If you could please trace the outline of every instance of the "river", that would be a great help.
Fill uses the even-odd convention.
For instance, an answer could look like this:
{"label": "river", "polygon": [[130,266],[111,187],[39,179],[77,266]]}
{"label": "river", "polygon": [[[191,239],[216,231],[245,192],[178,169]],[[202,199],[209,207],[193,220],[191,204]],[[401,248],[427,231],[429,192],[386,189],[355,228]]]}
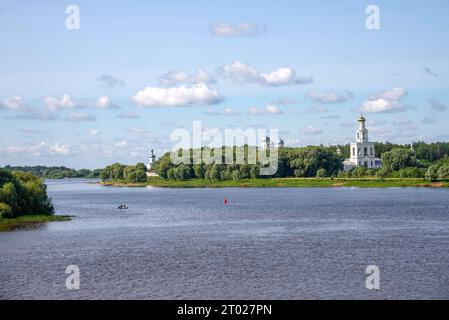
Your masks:
{"label": "river", "polygon": [[[47,223],[27,230],[0,233],[0,299],[426,299],[449,299],[449,189],[401,188],[375,189],[341,188],[194,189],[132,188],[105,187],[80,180],[47,180],[48,190],[58,214],[75,215],[72,221]],[[80,270],[80,290],[67,290],[65,268],[75,264]],[[365,268],[375,264],[380,270],[380,289],[367,290]],[[118,210],[117,206],[123,203],[129,205],[129,210]],[[226,196],[228,204],[222,202]]]}

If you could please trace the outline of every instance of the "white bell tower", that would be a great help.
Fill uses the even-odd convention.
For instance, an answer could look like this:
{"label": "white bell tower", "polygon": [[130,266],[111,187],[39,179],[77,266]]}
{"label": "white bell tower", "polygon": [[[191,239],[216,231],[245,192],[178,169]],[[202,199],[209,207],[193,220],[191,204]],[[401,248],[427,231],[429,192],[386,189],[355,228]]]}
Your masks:
{"label": "white bell tower", "polygon": [[362,114],[361,114],[358,120],[358,128],[356,134],[356,142],[363,143],[368,142],[368,131],[365,126],[366,120],[363,116]]}
{"label": "white bell tower", "polygon": [[153,168],[156,157],[153,150],[152,149],[149,153],[150,155],[148,159],[147,170],[147,176],[159,176],[154,172],[154,168]]}

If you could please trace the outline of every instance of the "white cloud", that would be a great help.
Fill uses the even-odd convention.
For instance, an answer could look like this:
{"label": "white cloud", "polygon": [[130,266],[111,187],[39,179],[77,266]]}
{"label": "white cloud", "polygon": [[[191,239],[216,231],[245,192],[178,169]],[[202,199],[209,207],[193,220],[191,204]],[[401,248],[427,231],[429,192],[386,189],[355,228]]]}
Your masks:
{"label": "white cloud", "polygon": [[100,96],[95,103],[95,105],[97,108],[104,109],[116,109],[120,108],[113,103],[112,102],[108,96]]}
{"label": "white cloud", "polygon": [[252,107],[248,109],[248,114],[251,115],[255,116],[258,115],[275,115],[282,114],[282,112],[277,106],[270,104],[264,108]]}
{"label": "white cloud", "polygon": [[213,24],[209,27],[209,31],[212,36],[221,37],[253,37],[259,35],[265,31],[265,27],[260,26],[256,24],[246,23],[235,24],[233,25],[222,22],[218,22]]}
{"label": "white cloud", "polygon": [[368,99],[371,100],[377,100],[382,99],[390,101],[398,101],[400,100],[407,95],[407,91],[405,88],[399,87],[393,87],[392,89],[382,92],[370,95]]}
{"label": "white cloud", "polygon": [[70,113],[61,120],[73,122],[90,121],[95,121],[96,119],[96,117],[92,115],[85,113],[77,112],[74,112]]}
{"label": "white cloud", "polygon": [[75,104],[72,98],[67,94],[63,94],[61,98],[59,99],[55,97],[49,96],[45,97],[44,100],[47,106],[50,111],[57,111],[61,109],[70,109],[75,107]]}
{"label": "white cloud", "polygon": [[0,104],[0,109],[5,109],[13,111],[15,111],[23,109],[25,107],[24,104],[22,97],[18,96],[11,96],[13,97],[8,97],[4,99],[3,100]]}
{"label": "white cloud", "polygon": [[399,112],[404,110],[404,108],[400,103],[383,99],[379,99],[375,100],[368,100],[363,103],[362,107],[362,111],[366,112],[370,112],[374,113],[379,112]]}
{"label": "white cloud", "polygon": [[346,102],[351,99],[352,99],[352,94],[348,91],[343,92],[345,93],[341,93],[334,91],[324,91],[322,92],[310,91],[306,93],[306,97],[310,100],[315,103],[327,104],[340,103]]}
{"label": "white cloud", "polygon": [[191,74],[187,74],[186,72],[176,71],[171,71],[165,74],[159,78],[159,82],[163,85],[174,85],[185,84],[189,85],[202,84],[211,84],[215,83],[215,79],[206,71],[200,69],[195,72],[197,73]]}
{"label": "white cloud", "polygon": [[318,128],[311,126],[307,126],[309,127],[303,128],[301,129],[301,133],[305,135],[317,135],[322,134],[322,130]]}
{"label": "white cloud", "polygon": [[379,112],[399,112],[407,110],[412,108],[411,106],[407,106],[400,103],[400,100],[407,95],[407,91],[405,88],[397,87],[392,88],[392,89],[382,92],[370,95],[366,101],[362,104],[361,111],[366,112],[378,113]]}
{"label": "white cloud", "polygon": [[143,90],[136,93],[131,99],[136,105],[143,107],[175,107],[201,105],[212,105],[220,102],[224,99],[220,95],[217,90],[209,88],[206,84],[199,84],[189,87],[183,86],[167,88],[153,87],[147,87]]}
{"label": "white cloud", "polygon": [[225,77],[230,79],[236,83],[243,83],[258,84],[264,86],[273,87],[291,85],[311,83],[313,79],[309,77],[297,77],[294,69],[287,67],[278,68],[269,73],[261,73],[256,68],[236,60],[234,63],[226,65],[220,69],[220,73]]}
{"label": "white cloud", "polygon": [[12,154],[16,153],[25,154],[30,154],[34,156],[49,155],[68,155],[72,152],[69,145],[65,145],[58,143],[49,144],[44,142],[36,145],[26,146],[9,146],[4,148],[3,152]]}
{"label": "white cloud", "polygon": [[227,108],[223,108],[223,110],[215,110],[211,108],[208,108],[205,112],[205,114],[209,115],[218,116],[236,116],[240,115],[240,113],[232,108],[226,107]]}

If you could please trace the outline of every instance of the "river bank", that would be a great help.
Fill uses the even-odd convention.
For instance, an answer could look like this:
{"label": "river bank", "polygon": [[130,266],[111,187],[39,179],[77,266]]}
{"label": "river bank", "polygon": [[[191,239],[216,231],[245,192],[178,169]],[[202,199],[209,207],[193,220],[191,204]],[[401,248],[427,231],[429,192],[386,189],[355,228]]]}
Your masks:
{"label": "river bank", "polygon": [[124,187],[149,187],[176,188],[261,188],[284,187],[300,188],[301,187],[349,187],[372,188],[407,187],[421,187],[436,188],[449,187],[449,182],[445,181],[431,182],[424,179],[390,178],[381,180],[374,178],[352,179],[344,179],[340,178],[336,179],[327,178],[323,179],[315,178],[282,178],[260,179],[244,179],[237,181],[230,180],[220,181],[209,181],[202,179],[194,179],[182,181],[174,180],[166,180],[159,178],[151,178],[145,182],[108,181],[100,182],[103,186]]}
{"label": "river bank", "polygon": [[61,215],[26,215],[28,216],[23,216],[16,218],[7,219],[3,218],[0,218],[0,232],[5,231],[10,231],[31,225],[50,222],[61,221],[67,221],[71,220],[71,216]]}

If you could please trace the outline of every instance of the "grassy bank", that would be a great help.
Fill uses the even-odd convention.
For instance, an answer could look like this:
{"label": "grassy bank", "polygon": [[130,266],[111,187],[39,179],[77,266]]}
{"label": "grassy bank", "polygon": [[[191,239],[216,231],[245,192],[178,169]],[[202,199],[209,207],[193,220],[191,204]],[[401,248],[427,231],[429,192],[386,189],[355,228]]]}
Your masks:
{"label": "grassy bank", "polygon": [[71,216],[55,215],[27,215],[29,216],[24,216],[16,218],[8,219],[0,218],[0,231],[9,231],[23,227],[36,224],[49,222],[60,221],[67,221],[71,220]]}
{"label": "grassy bank", "polygon": [[230,180],[222,181],[209,181],[201,179],[195,179],[182,181],[172,180],[166,180],[159,178],[150,178],[147,182],[135,183],[129,183],[122,181],[114,181],[102,182],[104,186],[145,187],[147,186],[173,188],[216,188],[247,187],[251,188],[266,187],[350,187],[373,188],[400,187],[449,187],[449,181],[430,182],[423,179],[411,179],[399,178],[401,179],[391,178],[380,180],[375,178],[353,179],[332,179],[328,178],[324,179],[310,178],[283,178],[261,179],[245,179],[237,181]]}

